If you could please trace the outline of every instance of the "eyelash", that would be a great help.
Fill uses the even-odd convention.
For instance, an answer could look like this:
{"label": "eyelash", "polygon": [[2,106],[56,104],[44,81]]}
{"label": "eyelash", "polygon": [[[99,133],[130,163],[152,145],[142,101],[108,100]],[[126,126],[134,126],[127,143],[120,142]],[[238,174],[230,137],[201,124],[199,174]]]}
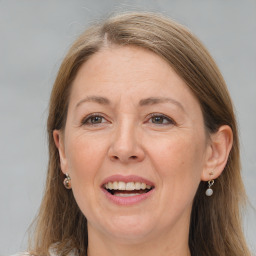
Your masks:
{"label": "eyelash", "polygon": [[[87,116],[81,121],[81,125],[89,125],[87,126],[99,125],[106,122],[107,121],[101,113],[94,113]],[[147,118],[147,121],[151,120],[152,118],[157,117],[162,118],[162,120],[168,121],[165,123],[159,123],[161,124],[154,123],[151,121],[150,123],[160,126],[158,125],[176,125],[176,122],[174,120],[167,116],[159,113],[153,113],[149,115],[149,118]],[[92,118],[96,118],[97,117],[101,119],[105,119],[106,121],[104,122],[96,123],[92,123]]]}
{"label": "eyelash", "polygon": [[103,115],[99,113],[95,113],[91,114],[87,116],[81,121],[81,125],[92,125],[90,126],[94,125],[98,125],[104,123],[106,122],[94,123],[88,121],[93,119],[92,118],[98,117],[102,119],[103,119],[107,120],[103,117]]}
{"label": "eyelash", "polygon": [[164,123],[156,124],[152,122],[150,123],[157,125],[176,125],[176,122],[171,118],[163,114],[157,113],[153,113],[148,116],[151,117],[147,120],[149,120],[155,117],[159,117],[162,118],[162,119],[167,121],[167,123]]}

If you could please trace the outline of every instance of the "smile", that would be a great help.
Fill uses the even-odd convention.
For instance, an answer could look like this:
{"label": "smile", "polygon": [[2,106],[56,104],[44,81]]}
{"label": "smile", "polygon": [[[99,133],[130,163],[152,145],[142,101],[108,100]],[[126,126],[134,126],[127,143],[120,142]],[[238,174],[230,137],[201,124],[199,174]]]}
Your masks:
{"label": "smile", "polygon": [[154,187],[143,182],[126,182],[128,183],[121,181],[115,181],[113,182],[109,182],[103,185],[104,188],[110,193],[115,196],[124,197],[129,197],[139,195],[146,193],[147,193]]}
{"label": "smile", "polygon": [[103,192],[109,200],[116,204],[121,205],[131,205],[136,204],[150,197],[153,193],[155,189],[154,184],[150,181],[138,176],[133,175],[127,176],[117,175],[113,175],[115,176],[108,177],[103,183],[101,187]]}

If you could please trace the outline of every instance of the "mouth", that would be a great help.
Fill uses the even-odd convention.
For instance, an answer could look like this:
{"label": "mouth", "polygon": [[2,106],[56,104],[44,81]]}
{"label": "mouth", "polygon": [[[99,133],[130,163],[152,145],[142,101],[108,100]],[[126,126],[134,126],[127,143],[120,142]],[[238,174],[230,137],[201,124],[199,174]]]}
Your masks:
{"label": "mouth", "polygon": [[121,197],[132,197],[142,195],[147,193],[151,191],[154,187],[154,186],[147,184],[143,182],[130,182],[118,181],[114,181],[112,182],[108,182],[104,184],[103,185],[103,189],[104,189],[110,194],[114,196]]}

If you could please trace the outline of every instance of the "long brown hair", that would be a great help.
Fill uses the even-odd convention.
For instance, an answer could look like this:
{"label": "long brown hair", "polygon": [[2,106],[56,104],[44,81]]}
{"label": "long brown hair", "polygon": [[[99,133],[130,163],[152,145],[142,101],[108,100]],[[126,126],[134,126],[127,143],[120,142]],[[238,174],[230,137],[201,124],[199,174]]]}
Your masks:
{"label": "long brown hair", "polygon": [[52,136],[54,129],[64,129],[65,125],[70,92],[73,81],[81,65],[102,48],[109,44],[122,46],[133,45],[147,49],[162,57],[177,73],[183,79],[199,101],[204,118],[205,128],[208,134],[216,132],[221,125],[229,125],[233,132],[233,145],[225,168],[221,176],[216,180],[214,196],[209,198],[204,195],[206,183],[201,181],[193,203],[190,226],[189,245],[192,256],[212,256],[249,256],[250,254],[245,241],[241,225],[241,206],[246,202],[246,196],[240,173],[240,166],[239,145],[236,121],[231,100],[224,80],[216,64],[203,45],[184,27],[167,18],[157,14],[136,12],[118,15],[92,26],[83,33],[71,48],[61,66],[52,90],[49,109],[48,125],[49,147],[49,164],[45,192],[36,222],[36,227],[33,237],[34,242],[30,251],[35,255],[47,255],[50,247],[63,256],[72,250],[76,250],[79,255],[86,255],[88,238],[86,219],[78,207],[71,191],[64,188],[63,183],[64,175],[61,173],[59,155]]}

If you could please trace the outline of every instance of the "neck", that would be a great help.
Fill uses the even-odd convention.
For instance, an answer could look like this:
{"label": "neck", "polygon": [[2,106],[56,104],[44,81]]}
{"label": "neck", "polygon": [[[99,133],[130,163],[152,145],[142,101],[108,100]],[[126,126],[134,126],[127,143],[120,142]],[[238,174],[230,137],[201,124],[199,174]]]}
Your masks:
{"label": "neck", "polygon": [[112,238],[109,236],[100,234],[96,232],[88,226],[88,232],[89,236],[88,243],[88,250],[87,255],[90,256],[131,256],[129,255],[138,256],[153,256],[157,255],[166,256],[191,256],[188,244],[188,229],[185,233],[180,231],[172,233],[174,235],[166,234],[166,233],[147,239],[140,240],[138,239],[127,242],[127,240],[123,241],[120,239]]}

